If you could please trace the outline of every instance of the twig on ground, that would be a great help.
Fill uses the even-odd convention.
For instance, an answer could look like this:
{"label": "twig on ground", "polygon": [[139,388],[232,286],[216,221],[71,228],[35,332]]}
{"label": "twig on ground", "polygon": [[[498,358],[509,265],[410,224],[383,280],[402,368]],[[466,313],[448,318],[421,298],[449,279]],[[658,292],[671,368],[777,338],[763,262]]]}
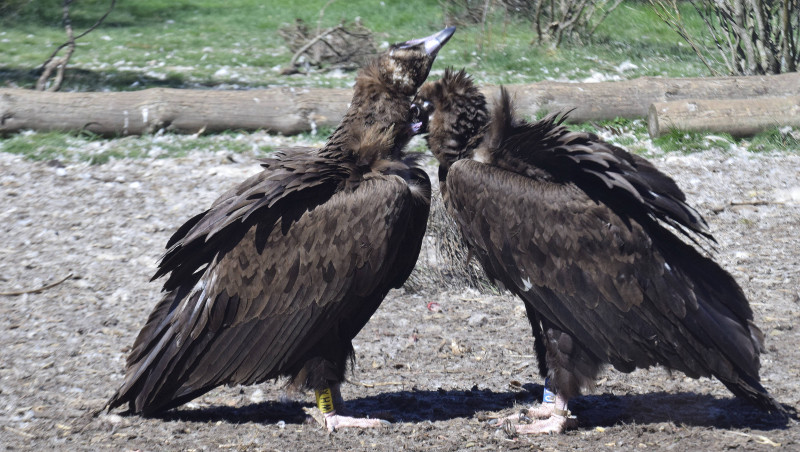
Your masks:
{"label": "twig on ground", "polygon": [[728,433],[745,437],[752,438],[759,444],[769,445],[775,447],[780,447],[782,443],[777,443],[773,441],[767,437],[762,435],[745,433],[743,432],[731,431]]}
{"label": "twig on ground", "polygon": [[400,386],[404,384],[403,382],[397,381],[391,381],[387,382],[381,382],[371,383],[357,382],[361,385],[368,388],[371,388],[383,386]]}
{"label": "twig on ground", "polygon": [[729,207],[740,206],[752,206],[775,205],[785,205],[785,202],[775,201],[758,200],[754,201],[732,201],[723,206],[713,208],[712,212],[716,214],[724,210]]}
{"label": "twig on ground", "polygon": [[73,277],[72,272],[65,277],[55,282],[45,286],[39,288],[19,291],[0,292],[0,296],[16,296],[26,294],[36,293],[44,291],[52,288],[60,284]]}

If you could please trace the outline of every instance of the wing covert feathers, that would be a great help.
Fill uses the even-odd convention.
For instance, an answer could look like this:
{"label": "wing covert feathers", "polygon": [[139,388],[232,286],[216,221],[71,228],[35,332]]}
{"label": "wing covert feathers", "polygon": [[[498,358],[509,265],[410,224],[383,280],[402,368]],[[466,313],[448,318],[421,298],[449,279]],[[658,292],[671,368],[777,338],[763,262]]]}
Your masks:
{"label": "wing covert feathers", "polygon": [[494,107],[491,123],[484,141],[493,165],[531,177],[542,177],[553,181],[574,183],[590,196],[607,204],[624,213],[650,215],[674,227],[691,238],[687,230],[713,240],[703,216],[685,202],[685,196],[672,179],[661,172],[647,160],[601,140],[596,135],[585,132],[571,132],[562,124],[568,115],[550,115],[539,121],[532,123],[515,120],[509,93],[502,87],[500,98]]}

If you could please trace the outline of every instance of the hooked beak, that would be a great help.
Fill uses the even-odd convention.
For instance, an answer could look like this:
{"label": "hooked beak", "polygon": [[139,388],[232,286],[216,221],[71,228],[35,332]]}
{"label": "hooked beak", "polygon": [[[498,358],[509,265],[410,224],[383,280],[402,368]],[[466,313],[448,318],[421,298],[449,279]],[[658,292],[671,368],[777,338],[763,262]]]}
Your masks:
{"label": "hooked beak", "polygon": [[455,26],[451,26],[440,31],[430,36],[424,38],[407,41],[399,46],[402,48],[410,47],[424,43],[426,54],[434,57],[443,45],[444,46],[455,32],[456,28]]}

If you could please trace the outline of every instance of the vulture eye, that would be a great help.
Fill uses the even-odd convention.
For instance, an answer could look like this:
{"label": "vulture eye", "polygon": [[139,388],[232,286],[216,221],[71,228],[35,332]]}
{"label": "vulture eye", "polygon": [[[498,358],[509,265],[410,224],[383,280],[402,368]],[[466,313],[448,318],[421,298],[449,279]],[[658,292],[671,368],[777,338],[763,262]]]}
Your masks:
{"label": "vulture eye", "polygon": [[412,114],[412,118],[419,118],[421,113],[421,112],[417,104],[416,103],[412,103],[410,109]]}

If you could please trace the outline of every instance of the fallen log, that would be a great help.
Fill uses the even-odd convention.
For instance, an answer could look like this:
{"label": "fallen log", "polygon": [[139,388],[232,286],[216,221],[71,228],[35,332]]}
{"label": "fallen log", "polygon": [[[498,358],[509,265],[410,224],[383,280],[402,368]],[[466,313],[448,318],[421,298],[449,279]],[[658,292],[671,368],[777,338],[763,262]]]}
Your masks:
{"label": "fallen log", "polygon": [[655,138],[667,133],[672,129],[684,131],[707,131],[715,133],[727,133],[735,137],[751,136],[770,128],[786,126],[800,128],[800,96],[791,96],[787,97],[766,97],[747,99],[707,99],[658,102],[651,105],[648,114],[648,130],[651,137]]}
{"label": "fallen log", "polygon": [[148,134],[163,130],[180,133],[215,132],[227,130],[263,130],[285,134],[295,134],[322,126],[335,126],[340,120],[353,93],[347,89],[289,88],[225,91],[154,88],[139,91],[119,92],[57,92],[53,93],[16,89],[0,89],[0,134],[6,134],[29,129],[41,131],[87,131],[104,136]]}
{"label": "fallen log", "polygon": [[[350,89],[280,88],[235,91],[153,88],[139,91],[123,92],[65,92],[47,93],[16,89],[0,89],[0,134],[16,133],[22,130],[57,131],[84,130],[104,136],[145,134],[163,130],[181,133],[214,132],[233,129],[246,130],[261,129],[276,133],[293,134],[311,130],[315,127],[333,127],[338,124],[353,94]],[[646,77],[626,81],[591,83],[541,82],[522,85],[507,85],[520,114],[532,116],[545,112],[565,112],[572,109],[569,121],[581,122],[622,118],[645,118],[652,103],[686,99],[736,99],[767,96],[775,97],[800,95],[800,72],[777,75],[763,76],[673,79]],[[482,90],[490,100],[497,96],[497,86],[485,86]]]}
{"label": "fallen log", "polygon": [[634,119],[647,117],[649,107],[653,103],[689,99],[741,99],[766,96],[775,97],[800,95],[800,72],[776,75],[687,78],[671,78],[645,77],[624,81],[592,83],[570,83],[546,81],[523,85],[508,85],[510,92],[514,95],[516,108],[520,113],[533,116],[543,111],[550,112],[566,111],[572,109],[569,120],[575,122],[610,120],[617,118]]}

